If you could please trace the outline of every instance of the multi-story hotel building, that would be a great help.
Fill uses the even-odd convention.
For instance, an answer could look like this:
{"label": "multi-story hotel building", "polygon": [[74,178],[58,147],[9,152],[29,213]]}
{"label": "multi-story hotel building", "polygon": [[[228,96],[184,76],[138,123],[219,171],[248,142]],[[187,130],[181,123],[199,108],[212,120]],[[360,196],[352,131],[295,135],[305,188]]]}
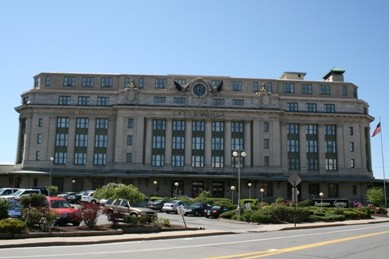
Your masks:
{"label": "multi-story hotel building", "polygon": [[[344,80],[344,70],[334,68],[319,81],[307,81],[303,72],[284,72],[279,79],[237,78],[221,76],[165,75],[54,73],[41,73],[35,76],[33,88],[21,94],[22,104],[16,108],[20,123],[16,167],[14,171],[0,177],[0,181],[7,185],[22,186],[32,185],[43,186],[51,183],[63,191],[93,189],[110,182],[133,184],[145,193],[163,196],[185,195],[195,197],[203,190],[209,191],[213,197],[232,197],[234,189],[240,193],[242,198],[264,195],[265,201],[280,198],[291,199],[291,184],[287,181],[291,175],[297,174],[302,180],[298,187],[300,199],[317,197],[321,191],[328,198],[345,198],[364,201],[367,187],[374,181],[371,162],[370,139],[370,123],[373,119],[368,113],[368,103],[358,98],[357,86]],[[239,156],[232,156],[235,150]]]}

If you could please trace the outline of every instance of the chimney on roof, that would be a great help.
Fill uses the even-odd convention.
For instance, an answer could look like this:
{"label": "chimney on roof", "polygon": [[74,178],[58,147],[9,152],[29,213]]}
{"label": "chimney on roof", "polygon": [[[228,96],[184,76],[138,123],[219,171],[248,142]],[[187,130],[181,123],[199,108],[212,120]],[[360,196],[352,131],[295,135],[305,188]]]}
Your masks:
{"label": "chimney on roof", "polygon": [[345,70],[335,67],[331,69],[323,78],[325,81],[334,82],[344,82],[344,78],[343,74],[345,71]]}
{"label": "chimney on roof", "polygon": [[304,80],[304,78],[306,74],[307,73],[301,72],[284,72],[280,77],[281,81],[282,79],[291,80]]}

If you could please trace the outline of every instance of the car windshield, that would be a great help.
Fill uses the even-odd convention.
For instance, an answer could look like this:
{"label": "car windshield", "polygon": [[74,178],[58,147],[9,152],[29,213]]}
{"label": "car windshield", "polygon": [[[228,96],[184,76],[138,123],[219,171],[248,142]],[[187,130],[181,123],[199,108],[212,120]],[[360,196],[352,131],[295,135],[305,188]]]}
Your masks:
{"label": "car windshield", "polygon": [[9,209],[12,210],[19,210],[21,209],[21,205],[17,202],[9,202]]}
{"label": "car windshield", "polygon": [[69,202],[62,200],[52,200],[51,203],[51,207],[54,208],[70,208],[72,207]]}
{"label": "car windshield", "polygon": [[212,209],[221,209],[221,206],[213,206]]}
{"label": "car windshield", "polygon": [[9,195],[12,196],[21,196],[19,195],[23,194],[24,191],[23,190],[19,190],[14,193]]}

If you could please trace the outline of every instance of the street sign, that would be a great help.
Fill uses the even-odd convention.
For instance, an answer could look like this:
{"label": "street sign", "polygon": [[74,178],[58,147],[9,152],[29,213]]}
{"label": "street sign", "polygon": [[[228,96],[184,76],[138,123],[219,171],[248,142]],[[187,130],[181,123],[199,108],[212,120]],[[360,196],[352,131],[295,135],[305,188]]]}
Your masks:
{"label": "street sign", "polygon": [[289,183],[294,187],[295,187],[301,183],[302,179],[295,173],[293,173],[288,179]]}
{"label": "street sign", "polygon": [[177,213],[180,215],[184,215],[185,214],[185,210],[183,205],[179,205],[177,208]]}

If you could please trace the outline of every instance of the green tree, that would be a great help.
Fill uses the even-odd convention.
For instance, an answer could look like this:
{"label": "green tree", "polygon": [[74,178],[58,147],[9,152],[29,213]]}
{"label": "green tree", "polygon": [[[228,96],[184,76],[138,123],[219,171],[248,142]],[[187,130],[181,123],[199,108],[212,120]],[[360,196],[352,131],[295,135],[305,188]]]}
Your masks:
{"label": "green tree", "polygon": [[367,190],[367,195],[366,193],[367,199],[367,201],[376,205],[382,205],[384,201],[384,192],[383,188],[379,187],[372,187]]}
{"label": "green tree", "polygon": [[131,203],[135,203],[140,202],[144,200],[146,196],[141,192],[140,192],[138,188],[131,184],[128,185],[112,183],[110,183],[100,188],[95,191],[94,196],[99,199],[125,199],[129,201]]}

